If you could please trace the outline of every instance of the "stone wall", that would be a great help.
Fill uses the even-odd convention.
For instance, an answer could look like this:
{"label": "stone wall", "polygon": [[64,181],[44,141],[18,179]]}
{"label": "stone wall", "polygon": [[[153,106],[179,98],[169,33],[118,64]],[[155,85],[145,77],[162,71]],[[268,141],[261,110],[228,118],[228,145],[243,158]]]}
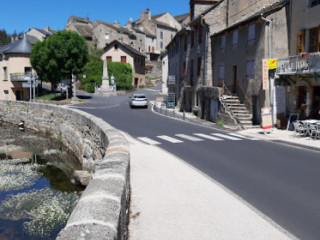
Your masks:
{"label": "stone wall", "polygon": [[31,129],[41,132],[46,133],[49,137],[57,139],[70,149],[78,157],[84,168],[92,170],[92,178],[89,184],[83,193],[81,198],[71,215],[66,226],[60,233],[57,238],[61,240],[70,239],[127,239],[127,231],[130,187],[129,178],[129,168],[130,160],[128,143],[124,136],[118,131],[101,119],[81,111],[58,106],[35,103],[22,102],[0,101],[0,113],[2,120],[10,123],[17,124],[21,121],[25,121],[25,127]]}

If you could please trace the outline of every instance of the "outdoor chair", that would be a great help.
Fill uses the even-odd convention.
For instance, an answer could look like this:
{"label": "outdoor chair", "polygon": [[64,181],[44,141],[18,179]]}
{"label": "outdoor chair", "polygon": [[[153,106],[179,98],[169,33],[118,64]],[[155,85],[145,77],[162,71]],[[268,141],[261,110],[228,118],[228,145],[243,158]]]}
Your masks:
{"label": "outdoor chair", "polygon": [[307,134],[308,129],[304,124],[297,122],[293,122],[295,136],[295,138],[298,133],[300,137],[302,136],[306,136]]}

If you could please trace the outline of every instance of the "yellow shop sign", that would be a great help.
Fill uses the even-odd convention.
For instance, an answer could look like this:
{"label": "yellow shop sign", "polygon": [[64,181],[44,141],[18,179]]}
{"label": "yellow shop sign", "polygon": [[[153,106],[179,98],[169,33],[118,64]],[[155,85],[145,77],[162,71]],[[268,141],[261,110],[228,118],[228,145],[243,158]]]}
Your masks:
{"label": "yellow shop sign", "polygon": [[277,59],[268,59],[268,69],[277,69]]}

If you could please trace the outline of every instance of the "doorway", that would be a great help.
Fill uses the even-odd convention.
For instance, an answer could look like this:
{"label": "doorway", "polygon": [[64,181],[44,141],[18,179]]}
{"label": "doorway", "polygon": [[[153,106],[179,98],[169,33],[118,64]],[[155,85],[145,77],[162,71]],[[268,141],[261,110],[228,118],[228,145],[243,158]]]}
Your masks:
{"label": "doorway", "polygon": [[233,71],[233,82],[232,89],[232,93],[236,93],[237,85],[237,65],[235,65],[232,67]]}

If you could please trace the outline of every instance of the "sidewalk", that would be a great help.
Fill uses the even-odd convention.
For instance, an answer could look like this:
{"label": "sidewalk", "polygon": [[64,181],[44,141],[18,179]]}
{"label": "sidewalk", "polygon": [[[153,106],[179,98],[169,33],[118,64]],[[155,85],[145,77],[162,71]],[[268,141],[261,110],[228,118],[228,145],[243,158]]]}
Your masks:
{"label": "sidewalk", "polygon": [[130,145],[131,165],[131,203],[129,233],[129,240],[200,240],[242,239],[246,240],[295,239],[291,235],[259,212],[251,207],[238,197],[213,180],[186,163],[158,147],[146,144],[127,136]]}

